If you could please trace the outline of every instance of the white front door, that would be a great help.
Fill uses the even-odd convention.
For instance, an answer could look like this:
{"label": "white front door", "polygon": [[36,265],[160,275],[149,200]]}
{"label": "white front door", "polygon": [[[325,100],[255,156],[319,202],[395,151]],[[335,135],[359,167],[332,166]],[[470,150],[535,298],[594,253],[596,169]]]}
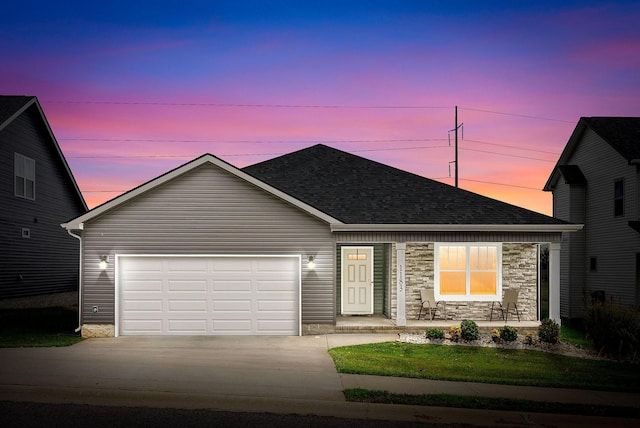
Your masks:
{"label": "white front door", "polygon": [[341,264],[342,291],[341,289],[342,301],[341,310],[342,314],[373,314],[373,247],[342,247]]}

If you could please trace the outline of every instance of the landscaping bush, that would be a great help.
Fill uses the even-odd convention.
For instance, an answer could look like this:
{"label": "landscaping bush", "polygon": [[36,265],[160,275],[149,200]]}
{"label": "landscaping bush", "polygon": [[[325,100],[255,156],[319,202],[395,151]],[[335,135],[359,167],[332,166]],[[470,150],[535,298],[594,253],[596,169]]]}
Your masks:
{"label": "landscaping bush", "polygon": [[500,338],[506,342],[512,342],[516,340],[517,340],[518,334],[517,329],[513,327],[507,326],[505,324],[505,326],[501,328],[499,332]]}
{"label": "landscaping bush", "polygon": [[526,345],[533,345],[534,343],[534,341],[532,333],[528,332],[525,335],[523,342]]}
{"label": "landscaping bush", "polygon": [[479,332],[478,325],[474,321],[465,319],[466,320],[462,320],[460,327],[461,331],[461,339],[468,341],[479,340]]}
{"label": "landscaping bush", "polygon": [[538,331],[538,335],[541,342],[549,343],[553,344],[558,343],[560,334],[560,326],[554,321],[548,318],[542,321]]}
{"label": "landscaping bush", "polygon": [[430,328],[426,330],[426,338],[431,339],[444,339],[445,335],[443,330],[436,328]]}
{"label": "landscaping bush", "polygon": [[500,342],[500,330],[496,328],[495,328],[491,330],[491,338],[493,342],[498,343]]}
{"label": "landscaping bush", "polygon": [[599,352],[605,355],[619,359],[635,360],[636,361],[640,360],[640,313],[612,305],[595,305],[588,308],[585,314],[585,327],[589,338],[593,341],[594,345]]}
{"label": "landscaping bush", "polygon": [[449,336],[450,340],[454,342],[458,342],[461,336],[461,328],[458,326],[451,326],[449,330]]}

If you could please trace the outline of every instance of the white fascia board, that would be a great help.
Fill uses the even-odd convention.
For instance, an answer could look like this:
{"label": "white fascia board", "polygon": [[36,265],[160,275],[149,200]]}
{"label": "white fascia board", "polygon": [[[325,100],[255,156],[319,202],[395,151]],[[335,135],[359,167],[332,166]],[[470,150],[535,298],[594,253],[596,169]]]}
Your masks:
{"label": "white fascia board", "polygon": [[479,232],[570,232],[581,230],[584,225],[580,224],[539,225],[533,224],[530,225],[526,224],[522,225],[518,224],[513,225],[507,224],[464,224],[460,225],[452,224],[331,224],[331,231],[334,232]]}
{"label": "white fascia board", "polygon": [[68,230],[75,230],[80,229],[83,223],[108,211],[181,175],[206,163],[210,163],[262,189],[287,202],[330,224],[341,224],[340,221],[295,198],[247,174],[235,167],[210,154],[206,154],[198,158],[164,174],[102,204],[95,208],[63,225]]}

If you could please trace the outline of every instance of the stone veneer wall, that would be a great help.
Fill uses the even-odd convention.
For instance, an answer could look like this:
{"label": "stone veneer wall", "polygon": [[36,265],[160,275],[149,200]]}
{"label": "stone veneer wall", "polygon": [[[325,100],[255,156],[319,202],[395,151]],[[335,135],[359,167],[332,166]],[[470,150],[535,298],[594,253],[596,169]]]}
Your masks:
{"label": "stone veneer wall", "polygon": [[81,335],[84,338],[94,338],[115,337],[115,326],[112,324],[82,324]]}
{"label": "stone veneer wall", "polygon": [[[520,320],[537,321],[537,249],[535,244],[505,243],[502,246],[502,289],[519,288],[518,309],[520,313]],[[417,320],[420,309],[420,287],[434,288],[434,243],[407,243],[405,256],[406,270],[406,320]],[[447,319],[452,320],[470,319],[478,321],[490,319],[491,302],[447,302]],[[391,278],[392,282],[391,309],[391,319],[397,319],[396,258],[396,247],[394,243],[391,254]],[[435,319],[443,319],[442,305],[440,305]],[[517,319],[513,310],[508,319]],[[494,312],[494,320],[501,314]]]}

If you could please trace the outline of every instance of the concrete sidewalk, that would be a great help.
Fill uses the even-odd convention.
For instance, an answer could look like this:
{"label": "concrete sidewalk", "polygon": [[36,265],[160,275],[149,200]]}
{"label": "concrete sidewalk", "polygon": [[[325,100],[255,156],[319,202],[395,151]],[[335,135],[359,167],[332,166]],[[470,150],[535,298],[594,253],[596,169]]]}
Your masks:
{"label": "concrete sidewalk", "polygon": [[372,419],[488,426],[517,426],[536,424],[542,426],[640,426],[639,422],[626,419],[556,415],[346,402],[342,389],[356,387],[412,394],[436,393],[531,399],[535,400],[639,406],[639,394],[627,394],[433,381],[387,377],[338,374],[327,351],[331,347],[396,340],[397,335],[360,335],[346,334],[296,337],[130,337],[87,340],[67,348],[44,348],[0,349],[0,400],[140,407],[203,409],[239,412],[266,412],[362,419]]}

